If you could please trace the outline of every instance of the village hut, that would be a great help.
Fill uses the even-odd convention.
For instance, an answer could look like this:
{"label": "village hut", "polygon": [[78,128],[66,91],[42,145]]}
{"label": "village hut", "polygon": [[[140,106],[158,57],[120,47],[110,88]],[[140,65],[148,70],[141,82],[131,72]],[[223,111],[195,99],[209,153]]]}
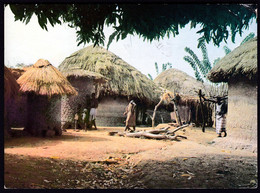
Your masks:
{"label": "village hut", "polygon": [[[67,70],[63,70],[62,72],[63,74],[71,84],[77,91],[79,95],[71,96],[66,96],[66,95],[62,97],[61,112],[61,117],[62,129],[66,129],[71,128],[74,124],[74,116],[78,111],[83,113],[83,109],[88,109],[89,111],[89,106],[90,98],[92,93],[99,93],[99,92],[103,87],[107,81],[107,78],[102,75],[98,73],[76,68],[73,69]],[[77,128],[84,127],[84,125],[81,119],[81,117],[79,117],[78,125]],[[81,109],[77,109],[80,104]]]}
{"label": "village hut", "polygon": [[[22,128],[25,126],[27,117],[27,95],[24,95],[20,93],[19,92],[15,99],[8,103],[8,109],[9,113],[8,114],[8,118],[12,128]],[[24,72],[29,68],[27,67],[23,67],[25,68],[9,68],[9,69],[13,75],[16,80],[21,76],[22,76]]]}
{"label": "village hut", "polygon": [[210,81],[218,83],[219,82],[228,82],[228,103],[227,124],[227,128],[228,136],[224,143],[220,142],[224,145],[230,145],[231,147],[240,148],[250,149],[256,152],[257,144],[257,77],[258,79],[257,70],[257,36],[242,45],[233,50],[233,51],[221,59],[212,69],[207,76]]}
{"label": "village hut", "polygon": [[18,78],[17,82],[20,84],[20,91],[27,95],[27,118],[25,128],[25,130],[33,135],[40,136],[45,135],[48,130],[54,130],[56,135],[61,135],[61,101],[60,96],[65,95],[76,95],[77,92],[63,75],[47,60],[39,59],[33,66],[24,72],[24,74]]}
{"label": "village hut", "polygon": [[145,123],[146,117],[146,109],[150,107],[153,108],[155,103],[160,100],[160,92],[158,87],[142,73],[111,52],[99,46],[93,47],[94,46],[89,46],[74,53],[68,57],[60,64],[59,68],[61,71],[73,69],[76,67],[86,70],[98,73],[108,78],[107,87],[100,91],[99,100],[100,102],[98,108],[97,118],[96,122],[98,126],[123,126],[126,118],[123,114],[128,103],[132,99],[137,103],[137,124],[141,124]]}
{"label": "village hut", "polygon": [[[201,89],[203,93],[206,93],[205,85],[201,82],[190,76],[188,74],[177,69],[171,68],[159,74],[154,80],[157,85],[170,91],[176,93],[177,101],[177,106],[181,120],[184,122],[193,122],[198,126],[202,125],[203,121],[199,97],[197,92]],[[208,103],[203,103],[203,109],[205,121],[206,126],[212,126],[213,122],[212,121],[212,106]],[[171,112],[171,119],[176,121],[175,113]],[[173,111],[173,108],[170,109]]]}
{"label": "village hut", "polygon": [[6,138],[10,134],[11,126],[10,120],[8,119],[9,115],[9,107],[10,105],[17,95],[19,90],[19,86],[17,82],[12,74],[9,69],[5,66],[4,67],[4,131]]}

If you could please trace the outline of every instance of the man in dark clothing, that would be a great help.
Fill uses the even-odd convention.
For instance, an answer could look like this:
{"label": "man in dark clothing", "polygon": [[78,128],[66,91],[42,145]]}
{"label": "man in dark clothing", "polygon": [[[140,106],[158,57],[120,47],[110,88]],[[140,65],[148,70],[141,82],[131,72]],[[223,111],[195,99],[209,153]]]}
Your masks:
{"label": "man in dark clothing", "polygon": [[95,122],[97,113],[98,101],[96,97],[95,98],[95,93],[92,93],[91,97],[90,108],[90,114],[89,119],[91,127],[89,128],[92,128],[92,124],[94,125],[95,129],[97,129],[96,124]]}

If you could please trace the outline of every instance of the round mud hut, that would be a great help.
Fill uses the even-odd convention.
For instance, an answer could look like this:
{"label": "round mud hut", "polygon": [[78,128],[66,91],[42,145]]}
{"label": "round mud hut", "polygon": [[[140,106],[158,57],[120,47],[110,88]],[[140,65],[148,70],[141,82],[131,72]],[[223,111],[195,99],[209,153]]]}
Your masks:
{"label": "round mud hut", "polygon": [[[100,91],[106,83],[107,82],[107,78],[102,75],[98,73],[85,70],[77,68],[73,69],[67,70],[62,71],[63,74],[71,84],[77,91],[79,95],[71,96],[63,96],[62,98],[61,111],[61,117],[62,129],[66,130],[66,129],[74,127],[74,115],[79,111],[81,115],[84,109],[89,109],[90,98],[92,93],[99,93]],[[80,115],[77,128],[83,128],[84,126]]]}
{"label": "round mud hut", "polygon": [[25,131],[26,131],[33,135],[38,136],[45,136],[48,131],[55,132],[55,135],[62,135],[61,126],[61,95],[76,95],[77,92],[63,75],[47,60],[39,59],[33,66],[24,72],[24,74],[18,78],[17,82],[20,84],[20,92],[27,94],[27,118],[25,127]]}
{"label": "round mud hut", "polygon": [[[8,118],[10,122],[12,128],[24,128],[26,124],[27,114],[27,95],[26,95],[19,93],[18,93],[17,97],[8,104],[8,109],[9,113],[8,114]],[[9,69],[13,75],[16,80],[21,76],[22,76],[24,72],[29,68],[27,67],[23,67],[25,68],[9,68]]]}
{"label": "round mud hut", "polygon": [[73,69],[77,67],[81,69],[99,73],[109,79],[105,87],[100,91],[99,100],[100,102],[97,111],[97,117],[96,122],[98,126],[123,126],[126,118],[123,114],[127,105],[132,98],[137,103],[137,124],[145,124],[146,116],[146,109],[150,107],[153,109],[155,104],[160,101],[160,92],[158,86],[139,71],[111,52],[99,46],[93,47],[94,46],[89,46],[74,53],[68,57],[60,64],[59,69],[61,71]]}
{"label": "round mud hut", "polygon": [[[159,74],[154,80],[157,85],[170,91],[177,94],[177,106],[182,123],[183,122],[193,122],[198,126],[202,125],[203,121],[201,110],[200,102],[198,92],[200,89],[205,94],[205,87],[203,83],[190,76],[186,73],[177,69],[171,68]],[[213,122],[212,121],[212,105],[204,101],[203,105],[203,109],[205,121],[206,126],[212,126]],[[172,111],[171,115],[171,119],[177,121]]]}
{"label": "round mud hut", "polygon": [[226,146],[229,146],[233,148],[250,149],[256,152],[257,146],[257,86],[258,88],[257,81],[258,76],[257,73],[257,36],[242,45],[238,47],[231,52],[220,60],[213,68],[208,74],[208,79],[213,82],[228,82],[228,104],[227,123],[227,127],[228,137],[220,143]]}
{"label": "round mud hut", "polygon": [[10,70],[5,66],[4,67],[4,131],[5,137],[9,137],[9,136],[11,129],[11,124],[9,120],[9,116],[10,104],[14,101],[16,96],[17,96],[19,90],[19,86],[16,80]]}

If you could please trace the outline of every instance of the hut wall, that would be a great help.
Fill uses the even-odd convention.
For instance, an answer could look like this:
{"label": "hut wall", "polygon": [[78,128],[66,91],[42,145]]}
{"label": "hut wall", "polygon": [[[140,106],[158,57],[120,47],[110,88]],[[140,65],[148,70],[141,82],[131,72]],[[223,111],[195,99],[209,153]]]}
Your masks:
{"label": "hut wall", "polygon": [[6,108],[8,113],[7,117],[8,116],[9,123],[11,127],[20,128],[25,127],[26,123],[27,115],[27,96],[25,95],[20,95],[12,99],[10,99],[6,104]]}
{"label": "hut wall", "polygon": [[54,129],[55,126],[57,130],[61,128],[61,96],[55,96],[48,100],[48,101],[46,117],[48,122],[48,124],[51,128],[49,129]]}
{"label": "hut wall", "polygon": [[61,127],[65,129],[69,127],[69,126],[73,126],[74,122],[74,117],[77,110],[78,105],[80,104],[82,109],[85,108],[86,102],[86,95],[91,95],[91,93],[95,92],[95,90],[93,84],[94,84],[92,80],[86,79],[69,79],[69,81],[72,85],[78,92],[78,95],[74,96],[62,96],[61,101]]}
{"label": "hut wall", "polygon": [[97,111],[97,115],[96,122],[97,126],[123,126],[125,125],[124,121],[126,120],[126,116],[122,114],[125,112],[126,106],[127,106],[129,102],[127,99],[128,98],[123,98],[119,97],[115,98],[107,96],[108,97],[104,97],[100,102]]}
{"label": "hut wall", "polygon": [[60,114],[60,97],[55,97],[49,98],[46,96],[40,96],[30,93],[27,97],[27,116],[25,130],[35,136],[44,136],[47,130],[51,129],[60,129],[61,125],[60,126],[61,121]]}
{"label": "hut wall", "polygon": [[229,82],[228,87],[229,85],[228,102],[227,127],[227,131],[229,136],[240,141],[243,140],[247,144],[248,148],[252,148],[255,149],[257,145],[257,83],[251,83],[247,81],[236,81],[234,80]]}

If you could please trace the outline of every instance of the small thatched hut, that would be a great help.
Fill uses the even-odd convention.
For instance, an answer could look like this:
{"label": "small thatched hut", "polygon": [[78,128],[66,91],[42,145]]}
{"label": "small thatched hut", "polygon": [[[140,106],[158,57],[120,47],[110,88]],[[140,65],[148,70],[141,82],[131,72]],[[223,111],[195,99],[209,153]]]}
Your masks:
{"label": "small thatched hut", "polygon": [[[238,47],[219,61],[208,74],[208,79],[214,82],[228,82],[228,103],[227,126],[228,138],[227,136],[226,142],[232,147],[239,147],[252,149],[254,151],[257,147],[257,78],[258,78],[257,71],[257,36],[242,45]],[[235,141],[237,143],[231,143]]]}
{"label": "small thatched hut", "polygon": [[19,77],[17,81],[20,85],[20,91],[27,94],[27,119],[25,127],[25,130],[34,135],[39,136],[44,135],[47,130],[54,130],[56,135],[61,135],[61,114],[60,110],[61,104],[60,95],[73,95],[77,94],[76,90],[75,90],[64,76],[53,66],[47,60],[39,59],[39,60],[20,77]]}
{"label": "small thatched hut", "polygon": [[130,99],[134,99],[137,104],[137,123],[143,123],[146,117],[145,111],[150,105],[153,109],[153,105],[160,100],[160,91],[153,81],[149,80],[146,76],[114,54],[107,50],[101,47],[89,46],[74,53],[68,57],[60,64],[59,68],[61,71],[73,69],[76,67],[86,70],[98,73],[108,78],[109,80],[106,87],[100,93],[99,99],[101,103],[99,103],[96,123],[100,126],[122,126],[126,117],[123,114],[125,108],[128,104]]}
{"label": "small thatched hut", "polygon": [[[193,122],[198,126],[202,124],[202,117],[198,94],[198,90],[201,89],[204,94],[205,92],[205,87],[203,83],[188,75],[188,74],[177,69],[171,68],[159,74],[154,80],[157,85],[166,89],[174,93],[178,96],[179,100],[177,102],[179,113],[182,121],[187,122]],[[208,126],[212,126],[212,108],[209,103],[204,103],[204,108],[206,124]]]}
{"label": "small thatched hut", "polygon": [[[90,99],[91,94],[99,92],[100,89],[102,89],[101,85],[103,85],[107,82],[107,78],[98,73],[80,69],[75,68],[75,69],[66,70],[62,71],[63,74],[72,85],[77,91],[79,95],[67,97],[69,96],[63,96],[62,98],[61,111],[61,115],[62,129],[66,129],[72,127],[72,126],[74,122],[74,117],[75,113],[79,110],[77,105],[81,105],[80,113],[81,111],[82,113],[84,108],[88,108],[88,103],[87,99]],[[78,122],[81,126],[83,126],[80,121]]]}
{"label": "small thatched hut", "polygon": [[4,129],[5,135],[9,135],[7,134],[9,133],[11,128],[10,123],[8,118],[9,116],[9,109],[10,102],[11,104],[14,98],[15,98],[18,93],[19,89],[19,86],[14,77],[10,71],[5,65],[4,68]]}

